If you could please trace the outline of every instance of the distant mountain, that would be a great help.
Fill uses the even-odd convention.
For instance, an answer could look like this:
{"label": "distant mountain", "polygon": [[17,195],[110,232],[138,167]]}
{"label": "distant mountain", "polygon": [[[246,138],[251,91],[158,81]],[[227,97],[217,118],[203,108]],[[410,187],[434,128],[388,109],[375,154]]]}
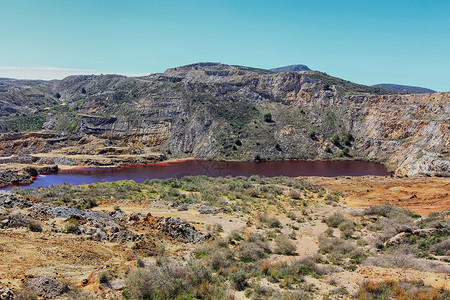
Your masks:
{"label": "distant mountain", "polygon": [[15,79],[9,78],[1,78],[0,76],[0,81],[4,81],[13,80]]}
{"label": "distant mountain", "polygon": [[272,71],[276,73],[285,72],[289,72],[304,71],[308,71],[312,70],[310,69],[305,65],[302,65],[301,64],[297,65],[292,65],[281,67],[269,69]]}
{"label": "distant mountain", "polygon": [[373,85],[373,87],[378,87],[391,91],[406,93],[420,94],[431,93],[436,93],[436,91],[426,88],[419,87],[415,86],[411,86],[392,84],[375,84],[377,85]]}

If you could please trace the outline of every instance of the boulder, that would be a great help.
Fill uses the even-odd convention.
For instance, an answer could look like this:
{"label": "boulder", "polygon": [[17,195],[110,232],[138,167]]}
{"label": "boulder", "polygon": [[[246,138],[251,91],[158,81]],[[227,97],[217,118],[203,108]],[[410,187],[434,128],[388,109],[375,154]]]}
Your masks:
{"label": "boulder", "polygon": [[206,235],[197,230],[197,229],[187,222],[177,218],[168,217],[159,223],[158,229],[165,234],[169,236],[177,239],[181,241],[192,243],[196,243],[205,241],[209,236]]}
{"label": "boulder", "polygon": [[48,298],[54,298],[59,296],[71,290],[68,285],[55,280],[48,277],[37,277],[39,278],[34,278],[27,280],[24,284],[24,286],[32,291],[41,297]]}

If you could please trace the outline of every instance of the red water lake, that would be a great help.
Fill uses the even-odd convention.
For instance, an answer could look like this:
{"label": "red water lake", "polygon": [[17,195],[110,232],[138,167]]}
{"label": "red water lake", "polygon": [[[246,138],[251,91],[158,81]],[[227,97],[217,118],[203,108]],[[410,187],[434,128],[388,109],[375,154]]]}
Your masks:
{"label": "red water lake", "polygon": [[239,161],[223,162],[196,159],[190,160],[158,163],[145,166],[124,167],[112,168],[97,168],[62,170],[55,174],[39,175],[34,183],[20,187],[25,188],[43,186],[45,187],[54,184],[68,183],[74,185],[85,184],[104,181],[133,180],[140,183],[148,179],[153,179],[180,178],[186,176],[206,175],[211,177],[240,176],[248,176],[257,175],[263,177],[285,176],[289,177],[308,176],[321,176],[325,177],[348,176],[362,176],[366,175],[383,176],[390,174],[384,165],[376,162],[347,160],[341,161],[314,161],[292,160],[276,161],[254,162],[243,162]]}

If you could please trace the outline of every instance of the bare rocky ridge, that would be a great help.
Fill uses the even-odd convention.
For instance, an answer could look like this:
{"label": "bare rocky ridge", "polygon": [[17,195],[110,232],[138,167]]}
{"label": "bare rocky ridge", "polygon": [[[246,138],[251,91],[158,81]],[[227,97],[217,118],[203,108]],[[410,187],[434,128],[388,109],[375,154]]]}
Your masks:
{"label": "bare rocky ridge", "polygon": [[[380,88],[359,85],[314,71],[280,72],[214,63],[199,63],[170,69],[161,74],[132,78],[117,75],[85,76],[71,76],[59,81],[0,81],[0,104],[2,111],[0,118],[0,161],[19,163],[71,165],[107,165],[144,164],[171,158],[195,157],[211,159],[252,160],[257,156],[263,159],[333,159],[337,158],[368,159],[388,163],[398,174],[417,175],[449,175],[450,93],[398,95]],[[331,140],[334,135],[340,136],[340,143],[333,144]],[[353,139],[344,143],[344,136],[349,133]],[[20,133],[29,130],[40,131],[35,133]],[[269,113],[271,118],[266,121],[264,115]]]}

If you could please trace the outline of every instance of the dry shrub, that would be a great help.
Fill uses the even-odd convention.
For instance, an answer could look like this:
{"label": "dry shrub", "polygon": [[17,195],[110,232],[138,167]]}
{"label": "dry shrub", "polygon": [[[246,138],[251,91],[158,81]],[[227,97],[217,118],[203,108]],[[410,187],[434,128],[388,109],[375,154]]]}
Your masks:
{"label": "dry shrub", "polygon": [[411,299],[422,300],[427,300],[431,299],[436,300],[440,300],[449,299],[450,295],[450,291],[443,289],[439,289],[424,285],[422,281],[397,281],[387,280],[382,282],[365,281],[360,287],[357,296],[360,299],[370,300],[383,299],[392,299],[407,300]]}
{"label": "dry shrub", "polygon": [[269,227],[274,228],[278,228],[282,227],[281,224],[281,223],[276,217],[267,215],[268,214],[259,214],[258,216],[258,220],[263,223],[266,223]]}
{"label": "dry shrub", "polygon": [[416,215],[408,209],[404,208],[397,207],[389,204],[384,204],[382,205],[377,205],[371,206],[367,208],[363,211],[363,215],[377,215],[385,217],[391,218],[397,215],[403,215],[409,217],[414,217],[418,216]]}
{"label": "dry shrub", "polygon": [[[197,261],[189,261],[186,263],[175,261],[167,261],[158,265],[154,265],[144,268],[139,268],[130,272],[127,277],[126,282],[127,288],[125,292],[128,297],[132,299],[174,299],[183,296],[195,296],[197,289],[203,293],[205,293],[206,288],[202,285],[211,281],[211,273]],[[207,298],[205,295],[203,297]]]}
{"label": "dry shrub", "polygon": [[336,212],[335,213],[327,218],[326,218],[322,221],[324,222],[330,227],[332,227],[337,228],[345,219],[344,215],[342,213]]}
{"label": "dry shrub", "polygon": [[339,229],[343,234],[346,238],[347,238],[352,236],[355,230],[355,224],[351,219],[350,221],[349,219],[344,221],[339,225]]}
{"label": "dry shrub", "polygon": [[288,238],[283,235],[279,235],[279,236],[275,238],[275,247],[274,252],[278,254],[291,255],[295,254],[296,248],[295,244],[292,243]]}
{"label": "dry shrub", "polygon": [[29,221],[28,228],[30,231],[35,232],[42,232],[43,230],[42,226],[41,225],[38,221],[31,219]]}
{"label": "dry shrub", "polygon": [[352,264],[360,264],[363,259],[365,258],[365,254],[363,250],[357,247],[349,241],[340,239],[335,237],[320,236],[319,241],[319,248],[322,253],[327,253],[331,261],[337,264],[341,264],[345,258],[350,258]]}
{"label": "dry shrub", "polygon": [[301,199],[302,197],[302,193],[299,191],[295,189],[289,189],[288,192],[288,197],[292,198],[293,199]]}
{"label": "dry shrub", "polygon": [[238,256],[241,261],[246,262],[252,262],[257,261],[265,257],[266,253],[264,248],[258,243],[254,242],[246,241],[240,245],[238,252]]}
{"label": "dry shrub", "polygon": [[447,239],[441,242],[435,244],[430,247],[430,252],[435,254],[438,255],[446,256],[450,256],[450,238],[447,238]]}
{"label": "dry shrub", "polygon": [[367,258],[364,262],[365,265],[371,265],[383,267],[388,268],[408,268],[428,272],[446,273],[450,273],[450,266],[446,265],[437,261],[432,261],[421,259],[416,258],[413,254],[409,254],[399,249],[388,254],[372,257]]}
{"label": "dry shrub", "polygon": [[214,269],[217,270],[221,268],[225,268],[229,267],[235,263],[234,255],[231,249],[229,249],[228,244],[224,239],[218,239],[213,242],[199,247],[195,250],[195,256],[198,258],[202,258],[204,257],[208,265]]}

